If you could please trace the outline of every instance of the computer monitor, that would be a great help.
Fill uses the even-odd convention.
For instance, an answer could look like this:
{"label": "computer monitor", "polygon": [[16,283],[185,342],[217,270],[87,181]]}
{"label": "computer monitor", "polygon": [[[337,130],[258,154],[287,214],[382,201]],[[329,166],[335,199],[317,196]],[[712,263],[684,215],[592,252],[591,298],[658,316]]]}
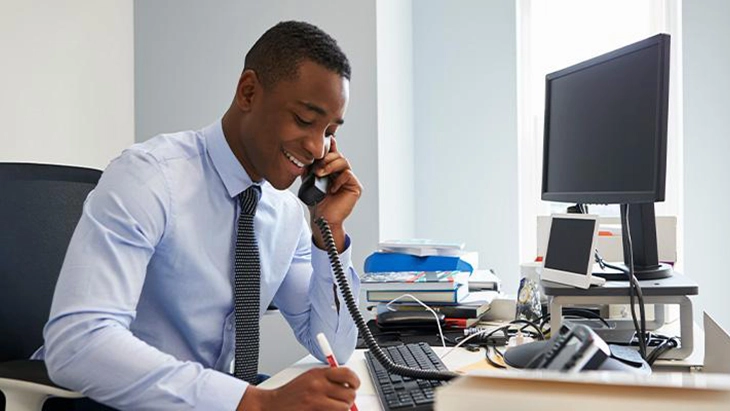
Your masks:
{"label": "computer monitor", "polygon": [[[658,262],[654,202],[664,201],[666,165],[670,35],[660,34],[547,75],[543,159],[542,200],[588,204],[622,204],[622,214],[627,214],[632,238],[635,273],[638,279],[653,279],[671,276],[671,268]],[[624,261],[629,262],[628,241],[624,234]]]}

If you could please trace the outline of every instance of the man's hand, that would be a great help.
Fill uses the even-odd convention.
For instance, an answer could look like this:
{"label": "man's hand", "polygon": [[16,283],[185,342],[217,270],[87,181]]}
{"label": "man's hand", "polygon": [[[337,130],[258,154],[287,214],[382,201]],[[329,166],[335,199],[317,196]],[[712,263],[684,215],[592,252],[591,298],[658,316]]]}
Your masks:
{"label": "man's hand", "polygon": [[238,407],[238,411],[281,410],[339,410],[348,411],[354,402],[357,388],[361,385],[356,373],[345,367],[338,368],[320,368],[309,370],[280,388],[272,390],[265,390],[252,386],[248,387]]}
{"label": "man's hand", "polygon": [[318,227],[313,223],[318,217],[324,216],[331,228],[338,252],[344,251],[345,239],[344,220],[349,216],[362,193],[362,186],[353,172],[347,159],[338,151],[336,139],[332,136],[330,151],[315,167],[314,172],[318,177],[330,176],[329,191],[324,199],[314,207],[310,208],[311,223],[315,244],[321,249],[325,249],[324,242]]}

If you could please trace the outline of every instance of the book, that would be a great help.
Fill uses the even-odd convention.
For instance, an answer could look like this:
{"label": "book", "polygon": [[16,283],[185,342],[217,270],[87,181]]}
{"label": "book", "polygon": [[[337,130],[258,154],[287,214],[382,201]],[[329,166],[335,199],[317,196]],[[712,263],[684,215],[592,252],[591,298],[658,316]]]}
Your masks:
{"label": "book", "polygon": [[468,285],[462,285],[452,290],[411,290],[407,289],[397,290],[367,290],[366,297],[368,302],[389,302],[406,294],[409,294],[427,304],[454,304],[458,302],[468,295]]}
{"label": "book", "polygon": [[[435,305],[431,308],[449,318],[478,318],[485,314],[489,309],[492,301],[500,294],[495,291],[481,291],[477,292],[471,292],[461,300],[458,304],[450,305]],[[378,314],[388,309],[411,311],[422,311],[426,309],[415,301],[403,299],[391,304],[389,309],[386,303],[379,303],[377,309]]]}
{"label": "book", "polygon": [[399,240],[388,240],[379,243],[379,249],[386,251],[422,256],[442,255],[443,256],[458,256],[464,254],[464,243],[439,241],[431,239],[401,239]]}
{"label": "book", "polygon": [[422,290],[437,291],[452,291],[463,284],[468,286],[468,279],[471,273],[467,271],[399,271],[397,272],[377,272],[367,273],[360,277],[361,285],[365,290],[376,290],[385,291],[389,290],[408,291],[418,291]]}
{"label": "book", "polygon": [[460,256],[417,256],[409,254],[397,252],[386,252],[380,251],[373,253],[367,257],[364,263],[364,272],[420,271],[451,271],[455,270],[472,272],[478,265],[478,252],[470,252]]}

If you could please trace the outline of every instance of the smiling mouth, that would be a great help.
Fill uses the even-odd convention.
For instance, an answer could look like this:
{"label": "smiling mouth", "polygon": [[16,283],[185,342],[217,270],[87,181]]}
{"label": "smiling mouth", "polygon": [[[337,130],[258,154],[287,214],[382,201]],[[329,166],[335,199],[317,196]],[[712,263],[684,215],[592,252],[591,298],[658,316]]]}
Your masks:
{"label": "smiling mouth", "polygon": [[300,168],[306,167],[305,166],[305,164],[296,159],[293,155],[285,150],[282,149],[283,152],[288,159],[295,165]]}

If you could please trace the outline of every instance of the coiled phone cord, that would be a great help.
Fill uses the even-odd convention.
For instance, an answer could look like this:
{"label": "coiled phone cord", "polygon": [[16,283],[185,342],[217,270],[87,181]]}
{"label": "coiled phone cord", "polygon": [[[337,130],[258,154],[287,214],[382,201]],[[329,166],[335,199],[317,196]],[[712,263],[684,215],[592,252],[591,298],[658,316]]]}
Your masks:
{"label": "coiled phone cord", "polygon": [[327,222],[323,217],[319,217],[315,222],[321,232],[329,258],[335,277],[348,310],[364,340],[370,353],[390,372],[399,375],[418,379],[435,380],[450,380],[458,376],[458,374],[450,371],[425,370],[407,367],[392,362],[378,345],[359,311],[343,269],[331,231]]}

